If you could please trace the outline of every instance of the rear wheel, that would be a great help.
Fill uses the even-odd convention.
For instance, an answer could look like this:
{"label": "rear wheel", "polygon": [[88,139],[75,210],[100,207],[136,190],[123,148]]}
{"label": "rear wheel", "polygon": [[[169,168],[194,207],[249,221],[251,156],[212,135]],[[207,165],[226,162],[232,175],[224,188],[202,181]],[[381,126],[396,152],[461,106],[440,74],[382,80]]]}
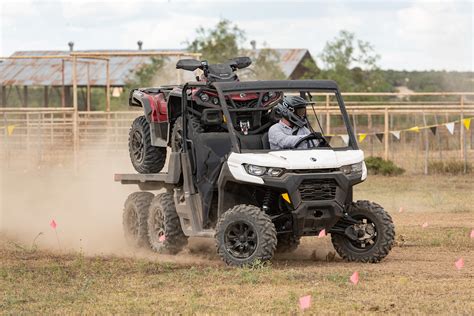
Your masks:
{"label": "rear wheel", "polygon": [[166,147],[157,147],[151,145],[150,127],[149,124],[144,116],[138,116],[133,122],[129,134],[129,153],[132,164],[137,172],[144,174],[157,173],[161,171],[164,166],[166,159]]}
{"label": "rear wheel", "polygon": [[379,205],[375,203],[367,201],[358,201],[352,203],[348,210],[348,214],[359,223],[347,226],[345,230],[345,234],[331,234],[332,243],[338,254],[344,259],[348,261],[365,262],[369,262],[373,263],[378,262],[388,255],[394,242],[395,236],[395,230],[393,222],[389,214]]}
{"label": "rear wheel", "polygon": [[148,227],[148,236],[150,244],[154,251],[175,254],[182,250],[182,249],[187,243],[187,239],[182,230],[179,218],[177,214],[172,195],[168,193],[163,193],[157,195],[153,200],[149,208]]}
{"label": "rear wheel", "polygon": [[[182,142],[183,124],[182,117],[178,117],[175,122],[172,130],[171,141],[171,147],[173,152],[180,152],[182,148]],[[201,133],[204,131],[199,119],[192,115],[188,115],[188,120],[191,121],[191,125],[194,133]]]}
{"label": "rear wheel", "polygon": [[125,203],[123,214],[123,230],[128,244],[134,247],[148,247],[148,241],[147,227],[148,211],[149,207],[154,195],[148,192],[137,192],[130,194]]}
{"label": "rear wheel", "polygon": [[217,252],[228,265],[239,266],[243,266],[251,264],[258,260],[263,261],[270,260],[273,256],[277,243],[277,239],[275,227],[270,217],[259,208],[252,205],[237,205],[220,216],[216,228],[216,236]]}

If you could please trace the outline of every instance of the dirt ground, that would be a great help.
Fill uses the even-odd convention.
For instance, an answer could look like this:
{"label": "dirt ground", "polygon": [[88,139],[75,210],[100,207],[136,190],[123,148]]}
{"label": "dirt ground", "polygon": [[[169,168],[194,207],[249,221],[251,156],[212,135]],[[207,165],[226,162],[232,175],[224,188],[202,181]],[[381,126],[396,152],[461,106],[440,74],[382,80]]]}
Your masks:
{"label": "dirt ground", "polygon": [[[396,226],[397,243],[387,258],[379,264],[346,263],[334,254],[329,238],[305,238],[295,253],[277,256],[270,265],[239,269],[226,267],[217,256],[212,240],[192,239],[187,249],[177,256],[159,255],[147,250],[130,249],[126,246],[121,229],[121,212],[124,199],[136,188],[114,184],[112,174],[116,171],[128,171],[122,165],[110,160],[94,166],[82,165],[76,176],[63,166],[33,168],[22,170],[2,170],[0,226],[0,313],[148,313],[155,312],[192,313],[299,313],[298,300],[301,296],[312,295],[312,303],[308,313],[340,314],[366,313],[415,314],[474,314],[474,239],[468,236],[474,227],[474,178],[470,176],[445,177],[439,176],[406,176],[391,178],[373,176],[355,189],[355,199],[372,199],[384,206],[392,216]],[[354,271],[360,272],[359,285],[349,284],[349,278]],[[457,271],[454,262],[462,257],[466,266]],[[54,231],[49,224],[53,218],[58,226]]]}

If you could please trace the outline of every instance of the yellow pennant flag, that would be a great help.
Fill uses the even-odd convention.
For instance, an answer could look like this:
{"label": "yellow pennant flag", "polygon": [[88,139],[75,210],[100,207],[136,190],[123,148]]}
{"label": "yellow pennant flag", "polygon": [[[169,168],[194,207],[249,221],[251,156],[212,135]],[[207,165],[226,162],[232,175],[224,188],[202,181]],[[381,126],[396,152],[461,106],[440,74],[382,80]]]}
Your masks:
{"label": "yellow pennant flag", "polygon": [[468,119],[463,119],[463,123],[467,130],[469,130],[470,126],[471,118],[466,118]]}
{"label": "yellow pennant flag", "polygon": [[360,134],[359,135],[359,142],[361,142],[366,138],[367,134],[363,133],[362,133]]}
{"label": "yellow pennant flag", "polygon": [[416,127],[409,128],[408,131],[410,131],[419,132],[420,130],[418,126],[414,126]]}
{"label": "yellow pennant flag", "polygon": [[8,125],[7,128],[7,132],[8,136],[11,136],[12,135],[14,130],[16,126],[14,125]]}

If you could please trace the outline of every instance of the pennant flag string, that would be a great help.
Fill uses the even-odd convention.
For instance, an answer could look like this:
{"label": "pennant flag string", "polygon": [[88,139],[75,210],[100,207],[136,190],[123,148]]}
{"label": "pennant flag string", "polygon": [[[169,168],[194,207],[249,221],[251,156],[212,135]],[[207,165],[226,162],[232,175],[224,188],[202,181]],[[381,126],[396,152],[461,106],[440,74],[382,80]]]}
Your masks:
{"label": "pennant flag string", "polygon": [[466,129],[469,130],[470,128],[471,118],[465,118],[467,119],[463,119],[463,123]]}
{"label": "pennant flag string", "polygon": [[375,134],[377,138],[380,142],[383,142],[384,134],[385,133],[377,133]]}
{"label": "pennant flag string", "polygon": [[446,123],[445,125],[448,130],[452,136],[454,133],[455,123],[453,122],[449,122],[451,123]]}

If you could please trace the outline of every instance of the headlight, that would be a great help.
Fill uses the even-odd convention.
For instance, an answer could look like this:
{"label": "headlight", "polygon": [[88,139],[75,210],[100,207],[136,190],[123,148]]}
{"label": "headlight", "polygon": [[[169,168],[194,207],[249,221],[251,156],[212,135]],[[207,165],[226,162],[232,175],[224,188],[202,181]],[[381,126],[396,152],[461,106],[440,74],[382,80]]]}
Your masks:
{"label": "headlight", "polygon": [[265,167],[254,165],[248,164],[244,164],[244,166],[248,174],[256,176],[261,176],[266,175],[274,177],[277,177],[284,173],[285,168],[284,170],[283,168]]}
{"label": "headlight", "polygon": [[219,103],[219,101],[217,97],[213,97],[212,99],[212,103],[215,105],[218,105]]}
{"label": "headlight", "polygon": [[355,164],[343,166],[340,168],[341,172],[342,172],[347,175],[354,174],[352,175],[357,175],[362,174],[363,162],[360,162]]}
{"label": "headlight", "polygon": [[200,99],[204,102],[210,101],[209,100],[209,96],[207,94],[203,93],[200,95]]}
{"label": "headlight", "polygon": [[284,171],[284,169],[282,168],[268,168],[267,173],[269,175],[273,177],[277,177],[281,175]]}

